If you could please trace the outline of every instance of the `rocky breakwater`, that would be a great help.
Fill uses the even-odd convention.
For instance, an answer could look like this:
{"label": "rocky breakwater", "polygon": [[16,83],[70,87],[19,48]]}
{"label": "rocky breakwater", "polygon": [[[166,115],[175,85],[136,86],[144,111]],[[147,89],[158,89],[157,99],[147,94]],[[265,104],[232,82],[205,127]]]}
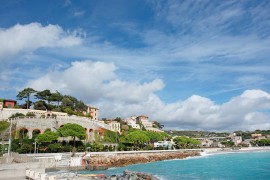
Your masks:
{"label": "rocky breakwater", "polygon": [[123,173],[123,175],[114,175],[107,177],[103,178],[106,180],[158,180],[160,179],[156,177],[149,173],[139,172],[137,172],[125,170]]}
{"label": "rocky breakwater", "polygon": [[158,161],[174,159],[182,159],[187,157],[198,156],[200,155],[199,151],[180,151],[182,152],[176,151],[172,151],[174,152],[142,152],[126,154],[125,153],[121,154],[109,154],[101,156],[91,156],[90,165],[91,166],[97,165],[98,164],[103,165],[109,167],[114,167],[127,166],[133,164],[145,163]]}

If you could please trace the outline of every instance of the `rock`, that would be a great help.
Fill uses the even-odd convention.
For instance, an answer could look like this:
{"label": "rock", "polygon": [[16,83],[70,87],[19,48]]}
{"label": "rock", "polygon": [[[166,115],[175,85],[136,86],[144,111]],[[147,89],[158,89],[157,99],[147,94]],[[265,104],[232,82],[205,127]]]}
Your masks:
{"label": "rock", "polygon": [[173,159],[182,159],[191,156],[198,156],[199,154],[200,153],[195,151],[191,152],[186,152],[182,151],[182,152],[177,151],[175,152],[156,152],[142,153],[138,152],[137,154],[123,154],[111,155],[102,157],[102,156],[95,157],[94,154],[91,158],[90,165],[94,166],[97,164],[103,164],[107,166],[108,167],[114,167],[127,166],[133,164],[144,163],[158,161]]}
{"label": "rock", "polygon": [[107,180],[160,180],[156,177],[151,175],[152,174],[141,172],[136,172],[125,170],[123,173],[123,175],[117,176],[113,175],[105,178]]}

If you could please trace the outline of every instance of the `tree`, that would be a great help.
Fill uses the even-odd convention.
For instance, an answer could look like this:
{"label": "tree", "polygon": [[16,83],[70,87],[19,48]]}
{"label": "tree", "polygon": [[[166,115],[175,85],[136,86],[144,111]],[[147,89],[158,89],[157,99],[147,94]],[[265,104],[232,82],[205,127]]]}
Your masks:
{"label": "tree", "polygon": [[104,142],[113,143],[117,143],[118,142],[117,137],[120,137],[116,134],[118,133],[113,131],[107,130],[105,130],[104,135]]}
{"label": "tree", "polygon": [[43,101],[38,101],[34,103],[34,109],[39,110],[44,110],[48,109],[48,108],[47,104]]}
{"label": "tree", "polygon": [[69,115],[73,115],[74,113],[74,112],[70,107],[66,107],[64,110],[64,112],[65,112]]}
{"label": "tree", "polygon": [[224,141],[220,143],[226,147],[231,147],[235,145],[235,143],[231,141]]}
{"label": "tree", "polygon": [[10,125],[11,124],[7,121],[0,121],[0,133],[1,133],[7,129]]}
{"label": "tree", "polygon": [[27,104],[26,108],[29,109],[30,95],[37,92],[37,91],[31,88],[25,88],[25,89],[19,92],[17,96],[17,99],[20,100],[27,98],[27,100],[26,104]]}
{"label": "tree", "polygon": [[270,139],[259,139],[261,140],[256,140],[254,144],[258,145],[259,146],[269,146],[270,144]]}
{"label": "tree", "polygon": [[180,137],[176,137],[174,140],[175,143],[178,148],[192,148],[197,147],[200,143],[200,141],[190,138],[182,136]]}
{"label": "tree", "polygon": [[40,91],[35,94],[36,98],[41,99],[39,100],[44,100],[45,102],[45,99],[48,103],[49,105],[50,103],[50,101],[52,93],[51,94],[50,90],[46,89],[47,90]]}
{"label": "tree", "polygon": [[79,100],[81,101],[76,101],[75,104],[75,110],[80,112],[85,111],[87,110],[87,106],[85,105],[83,101]]}
{"label": "tree", "polygon": [[132,143],[136,146],[141,146],[141,145],[150,141],[150,138],[147,136],[146,131],[137,130],[135,131],[129,132],[126,136],[122,137],[122,141],[123,141],[127,142]]}
{"label": "tree", "polygon": [[153,124],[154,127],[161,129],[165,126],[156,121],[154,121]]}
{"label": "tree", "polygon": [[37,142],[39,143],[43,142],[47,142],[49,143],[58,139],[59,135],[57,132],[47,131],[46,130],[43,134],[39,134],[36,139]]}
{"label": "tree", "polygon": [[69,96],[67,96],[65,95],[62,100],[61,103],[62,101],[62,106],[64,109],[68,107],[72,109],[73,111],[74,109],[75,103],[77,99],[73,97]]}
{"label": "tree", "polygon": [[170,136],[166,133],[162,132],[156,132],[146,131],[147,136],[150,138],[150,142],[152,142],[152,143],[157,141],[161,141],[167,139],[169,139]]}
{"label": "tree", "polygon": [[76,137],[79,139],[85,139],[86,135],[85,129],[81,126],[77,124],[71,123],[67,123],[69,124],[66,124],[62,127],[61,127],[57,130],[61,137],[65,137],[72,136],[73,138],[74,145],[73,146],[75,149],[75,141]]}
{"label": "tree", "polygon": [[63,97],[63,96],[60,92],[56,91],[56,92],[51,94],[50,99],[50,101],[57,102],[58,107],[60,105],[58,104],[62,101]]}

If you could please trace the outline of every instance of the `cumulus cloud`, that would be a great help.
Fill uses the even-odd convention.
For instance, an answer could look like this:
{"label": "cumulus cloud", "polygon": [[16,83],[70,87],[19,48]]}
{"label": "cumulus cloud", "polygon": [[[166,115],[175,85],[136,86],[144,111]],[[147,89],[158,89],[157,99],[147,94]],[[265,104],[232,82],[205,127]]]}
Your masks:
{"label": "cumulus cloud", "polygon": [[39,48],[47,47],[51,48],[56,47],[68,47],[78,45],[82,42],[81,38],[76,36],[76,35],[65,32],[60,26],[56,25],[51,25],[43,26],[39,23],[32,23],[24,25],[18,24],[14,26],[7,29],[0,29],[0,61],[9,56],[15,55],[21,52],[26,51],[30,52],[35,50]]}
{"label": "cumulus cloud", "polygon": [[246,90],[239,96],[233,98],[229,101],[223,104],[217,104],[205,97],[194,95],[185,100],[172,103],[164,103],[156,94],[152,93],[143,101],[137,104],[125,104],[113,101],[109,101],[100,103],[99,104],[103,113],[104,117],[109,116],[113,117],[118,116],[127,117],[134,114],[144,114],[149,116],[153,120],[157,120],[165,125],[166,129],[176,129],[221,130],[226,130],[230,131],[242,129],[243,130],[268,129],[270,128],[270,118],[269,114],[270,108],[270,100],[269,93],[259,90]]}
{"label": "cumulus cloud", "polygon": [[48,88],[52,90],[58,90],[62,92],[67,93],[74,94],[82,98],[86,98],[88,102],[96,102],[101,100],[105,100],[114,101],[125,103],[137,103],[145,100],[148,96],[154,92],[163,88],[164,84],[160,79],[156,79],[151,82],[139,83],[141,82],[130,82],[119,79],[115,71],[116,71],[117,67],[112,63],[97,62],[87,61],[77,61],[72,63],[70,67],[62,71],[56,71],[50,72],[44,76],[40,78],[30,81],[27,86],[40,90]]}
{"label": "cumulus cloud", "polygon": [[241,94],[222,104],[217,104],[208,98],[197,95],[193,95],[185,100],[170,103],[166,103],[161,100],[156,92],[166,87],[161,79],[155,79],[149,82],[138,82],[122,80],[117,74],[117,67],[112,63],[85,61],[77,61],[72,63],[70,67],[66,69],[53,71],[40,78],[29,81],[27,86],[38,90],[42,90],[47,88],[76,96],[88,103],[99,107],[101,112],[101,117],[112,118],[119,116],[124,118],[134,115],[139,115],[143,114],[149,116],[151,120],[157,120],[164,124],[167,129],[193,129],[216,130],[234,130],[241,129],[245,130],[264,129],[270,128],[270,118],[269,114],[270,108],[270,94],[261,90],[246,90]]}

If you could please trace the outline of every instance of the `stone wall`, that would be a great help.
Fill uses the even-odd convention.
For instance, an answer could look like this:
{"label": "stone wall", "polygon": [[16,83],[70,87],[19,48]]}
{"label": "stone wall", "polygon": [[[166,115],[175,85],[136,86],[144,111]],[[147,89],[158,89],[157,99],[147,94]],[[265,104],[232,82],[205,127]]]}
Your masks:
{"label": "stone wall", "polygon": [[[32,113],[36,115],[36,117],[41,117],[39,116],[44,115],[49,112],[46,111],[30,109],[24,109],[8,108],[2,108],[4,109],[0,110],[0,120],[4,120],[9,118],[10,117],[14,114],[19,113],[26,115],[28,112]],[[67,113],[59,112],[52,112],[50,113],[54,114],[59,117],[68,117]]]}
{"label": "stone wall", "polygon": [[92,119],[81,117],[72,116],[70,117],[63,117],[49,118],[29,117],[22,118],[10,119],[11,122],[15,124],[18,131],[22,129],[26,129],[27,137],[32,138],[33,131],[36,130],[43,134],[46,129],[52,129],[50,130],[54,131],[60,127],[68,123],[75,123],[80,125],[85,128],[86,134],[86,140],[89,141],[94,141],[95,136],[94,135],[95,131],[97,131],[101,128],[110,130],[110,127],[107,125],[98,121],[90,120]]}

